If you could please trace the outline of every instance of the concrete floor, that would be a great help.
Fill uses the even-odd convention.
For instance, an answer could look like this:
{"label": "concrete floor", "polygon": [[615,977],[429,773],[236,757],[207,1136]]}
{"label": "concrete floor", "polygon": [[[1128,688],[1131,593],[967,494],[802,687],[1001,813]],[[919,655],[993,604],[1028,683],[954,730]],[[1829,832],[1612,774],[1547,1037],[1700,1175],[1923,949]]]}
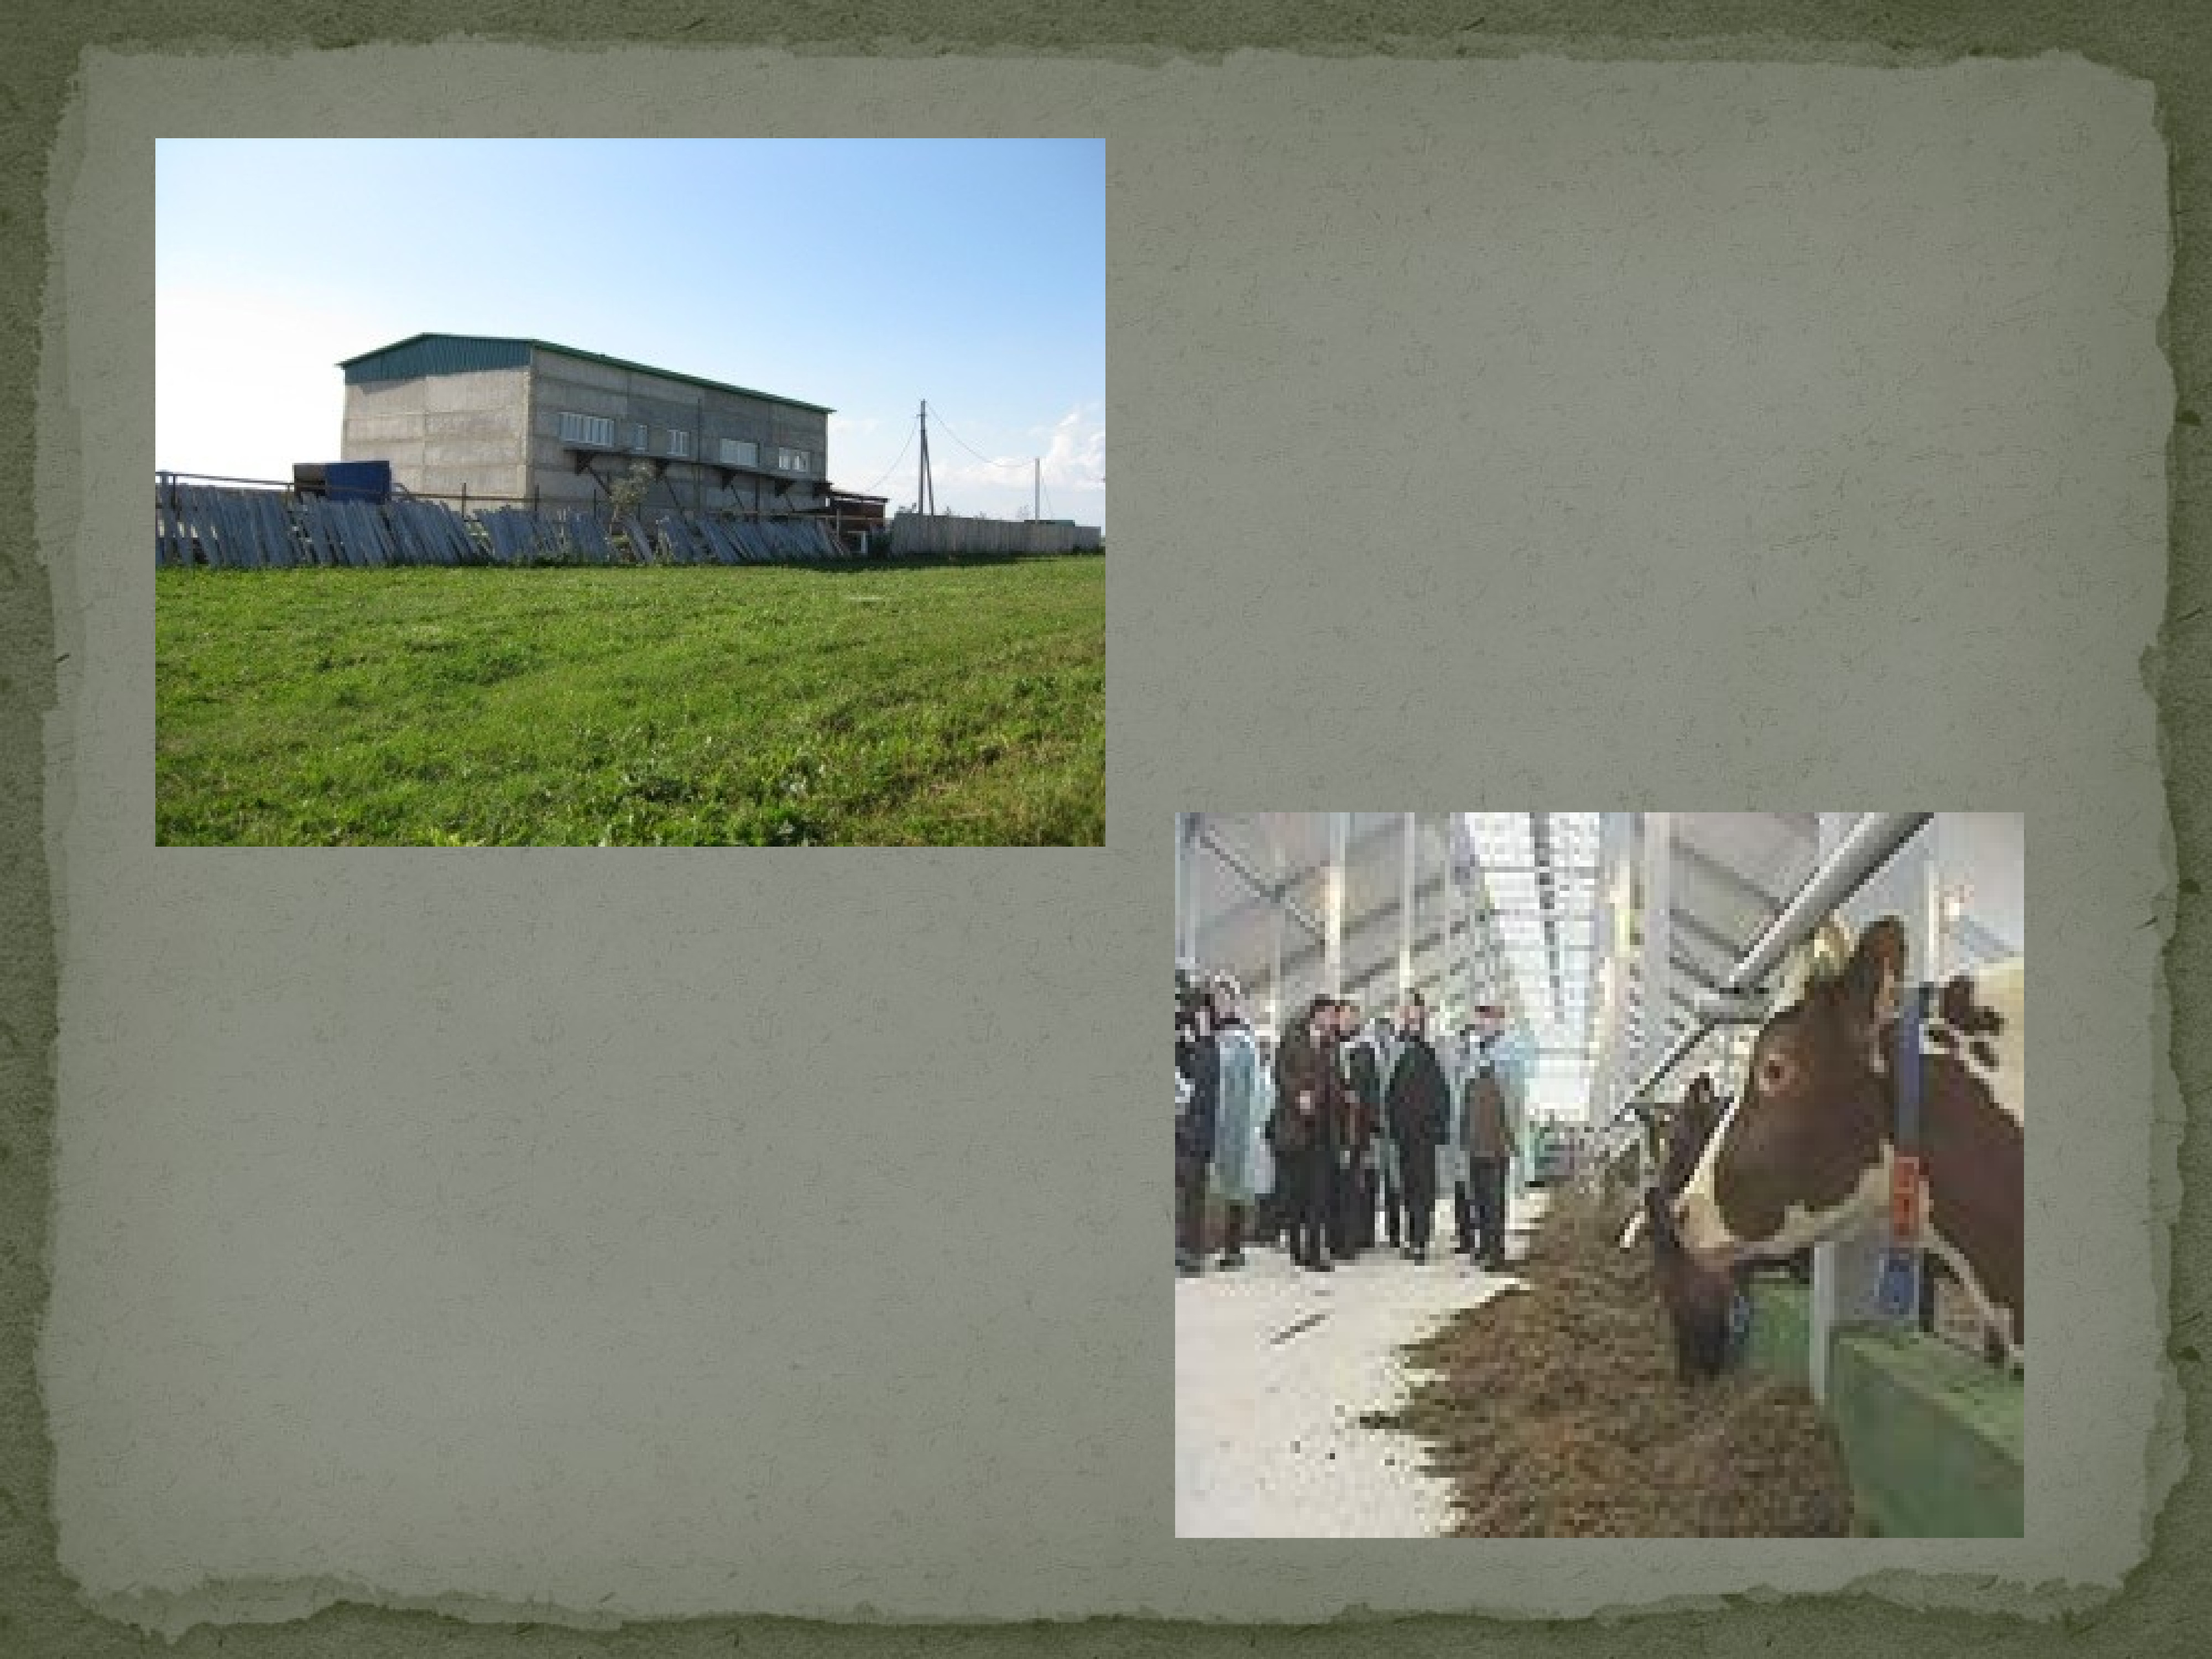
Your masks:
{"label": "concrete floor", "polygon": [[[1280,1249],[1248,1249],[1246,1267],[1176,1280],[1176,1534],[1184,1537],[1354,1537],[1437,1535],[1450,1522],[1449,1485],[1422,1474],[1423,1445],[1407,1437],[1360,1426],[1360,1415],[1402,1405],[1408,1379],[1398,1351],[1456,1313],[1519,1285],[1517,1278],[1480,1271],[1450,1250],[1449,1202],[1438,1206],[1437,1235],[1444,1245],[1420,1266],[1381,1249],[1324,1275],[1297,1271]],[[1544,1199],[1540,1190],[1510,1205],[1508,1259],[1516,1256]]]}

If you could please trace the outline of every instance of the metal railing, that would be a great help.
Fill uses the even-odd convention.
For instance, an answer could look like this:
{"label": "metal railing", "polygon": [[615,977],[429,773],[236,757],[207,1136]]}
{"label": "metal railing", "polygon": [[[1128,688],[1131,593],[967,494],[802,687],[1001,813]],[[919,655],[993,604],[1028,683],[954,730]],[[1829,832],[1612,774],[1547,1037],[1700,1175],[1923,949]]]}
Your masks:
{"label": "metal railing", "polygon": [[1258,896],[1276,902],[1281,909],[1316,938],[1325,937],[1326,930],[1320,920],[1289,895],[1285,881],[1271,880],[1253,868],[1249,862],[1201,819],[1195,830],[1194,839]]}
{"label": "metal railing", "polygon": [[1699,1017],[1637,1081],[1599,1132],[1608,1158],[1618,1151],[1619,1127],[1633,1115],[1634,1108],[1717,1026],[1729,1023],[1754,1023],[1764,1015],[1764,982],[1790,951],[1811,938],[1828,916],[1866,883],[1934,817],[1932,813],[1863,814],[1846,836],[1821,862],[1731,968],[1711,998],[1699,1000]]}
{"label": "metal railing", "polygon": [[[456,502],[464,513],[483,505],[514,505],[538,511],[545,509],[588,511],[603,517],[613,509],[606,496],[545,502],[540,492],[518,496],[464,489],[450,492],[414,489],[394,479],[391,490],[392,499]],[[836,532],[884,532],[888,526],[883,518],[836,513],[830,507],[770,509],[726,504],[696,509],[680,504],[671,509],[649,501],[643,505],[647,511],[697,511],[721,518],[751,521],[828,520]],[[290,498],[324,492],[301,489],[296,480],[273,480],[156,470],[156,489],[168,489],[176,484],[210,484],[270,489]],[[339,489],[340,499],[349,492]]]}

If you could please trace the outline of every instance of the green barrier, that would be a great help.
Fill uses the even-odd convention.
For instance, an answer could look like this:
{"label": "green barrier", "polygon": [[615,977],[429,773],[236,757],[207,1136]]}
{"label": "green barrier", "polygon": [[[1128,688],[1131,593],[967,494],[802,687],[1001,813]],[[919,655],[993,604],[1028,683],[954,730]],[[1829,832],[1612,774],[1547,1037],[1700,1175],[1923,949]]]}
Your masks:
{"label": "green barrier", "polygon": [[[1887,1326],[1855,1326],[1839,1329],[1832,1339],[1828,1415],[1837,1429],[1866,1528],[1892,1536],[2024,1536],[2024,1387],[2021,1382],[1933,1337]],[[1803,1384],[1809,1382],[1810,1287],[1788,1281],[1757,1281],[1746,1362],[1756,1370]]]}
{"label": "green barrier", "polygon": [[1746,1351],[1746,1361],[1752,1368],[1809,1388],[1810,1287],[1790,1279],[1754,1279],[1752,1288],[1753,1313]]}
{"label": "green barrier", "polygon": [[1829,1412],[1841,1437],[1857,1499],[1881,1534],[1894,1536],[2024,1536],[2024,1385],[1997,1369],[1917,1332],[1869,1326],[1839,1330],[1832,1340]]}

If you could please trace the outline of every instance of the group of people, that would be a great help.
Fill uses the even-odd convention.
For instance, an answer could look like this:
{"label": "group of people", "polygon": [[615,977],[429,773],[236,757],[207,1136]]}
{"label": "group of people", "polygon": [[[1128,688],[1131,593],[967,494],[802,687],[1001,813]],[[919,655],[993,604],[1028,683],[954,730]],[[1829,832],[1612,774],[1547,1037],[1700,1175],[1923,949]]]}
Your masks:
{"label": "group of people", "polygon": [[1204,1271],[1206,1210],[1210,1192],[1224,1206],[1220,1270],[1243,1267],[1246,1237],[1285,1247],[1298,1267],[1318,1273],[1382,1245],[1416,1262],[1427,1261],[1441,1189],[1451,1189],[1457,1250],[1491,1271],[1504,1267],[1506,1210],[1511,1166],[1523,1157],[1524,1074],[1498,1007],[1478,1007],[1456,1037],[1432,1036],[1425,999],[1410,991],[1395,1015],[1364,1025],[1355,1003],[1318,995],[1281,1036],[1270,1060],[1245,1018],[1237,987],[1224,976],[1205,981],[1178,971],[1176,1000],[1176,1123],[1177,1269],[1186,1275]]}

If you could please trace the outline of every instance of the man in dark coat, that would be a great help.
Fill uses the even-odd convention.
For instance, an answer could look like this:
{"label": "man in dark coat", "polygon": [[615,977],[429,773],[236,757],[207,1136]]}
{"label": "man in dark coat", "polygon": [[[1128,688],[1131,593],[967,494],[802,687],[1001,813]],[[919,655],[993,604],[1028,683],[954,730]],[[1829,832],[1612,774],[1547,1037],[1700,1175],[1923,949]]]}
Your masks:
{"label": "man in dark coat", "polygon": [[1391,1133],[1399,1147],[1407,1243],[1404,1253],[1417,1262],[1425,1262],[1436,1200],[1437,1148],[1446,1133],[1450,1104],[1449,1087],[1436,1054],[1426,1039],[1426,1006],[1418,992],[1410,992],[1401,1016],[1395,1060],[1385,1094],[1385,1109]]}
{"label": "man in dark coat", "polygon": [[1286,1200],[1291,1231],[1291,1254],[1295,1263],[1314,1271],[1330,1271],[1327,1244],[1330,1193],[1339,1147],[1343,1097],[1333,1030],[1333,999],[1315,997],[1301,1029],[1285,1035],[1276,1060],[1277,1103],[1273,1120],[1277,1194]]}
{"label": "man in dark coat", "polygon": [[1176,1256],[1178,1272],[1188,1276],[1200,1273],[1202,1265],[1204,1211],[1208,1169],[1216,1140],[1219,1070],[1209,994],[1202,992],[1178,1001],[1176,1066],[1188,1091],[1176,1114],[1176,1175],[1177,1207]]}
{"label": "man in dark coat", "polygon": [[1372,1041],[1363,1033],[1356,1005],[1346,1000],[1337,1004],[1338,1021],[1346,1089],[1347,1164],[1343,1193],[1345,1219],[1341,1224],[1346,1255],[1375,1245],[1376,1200],[1373,1167],[1373,1143],[1381,1110],[1381,1077]]}

